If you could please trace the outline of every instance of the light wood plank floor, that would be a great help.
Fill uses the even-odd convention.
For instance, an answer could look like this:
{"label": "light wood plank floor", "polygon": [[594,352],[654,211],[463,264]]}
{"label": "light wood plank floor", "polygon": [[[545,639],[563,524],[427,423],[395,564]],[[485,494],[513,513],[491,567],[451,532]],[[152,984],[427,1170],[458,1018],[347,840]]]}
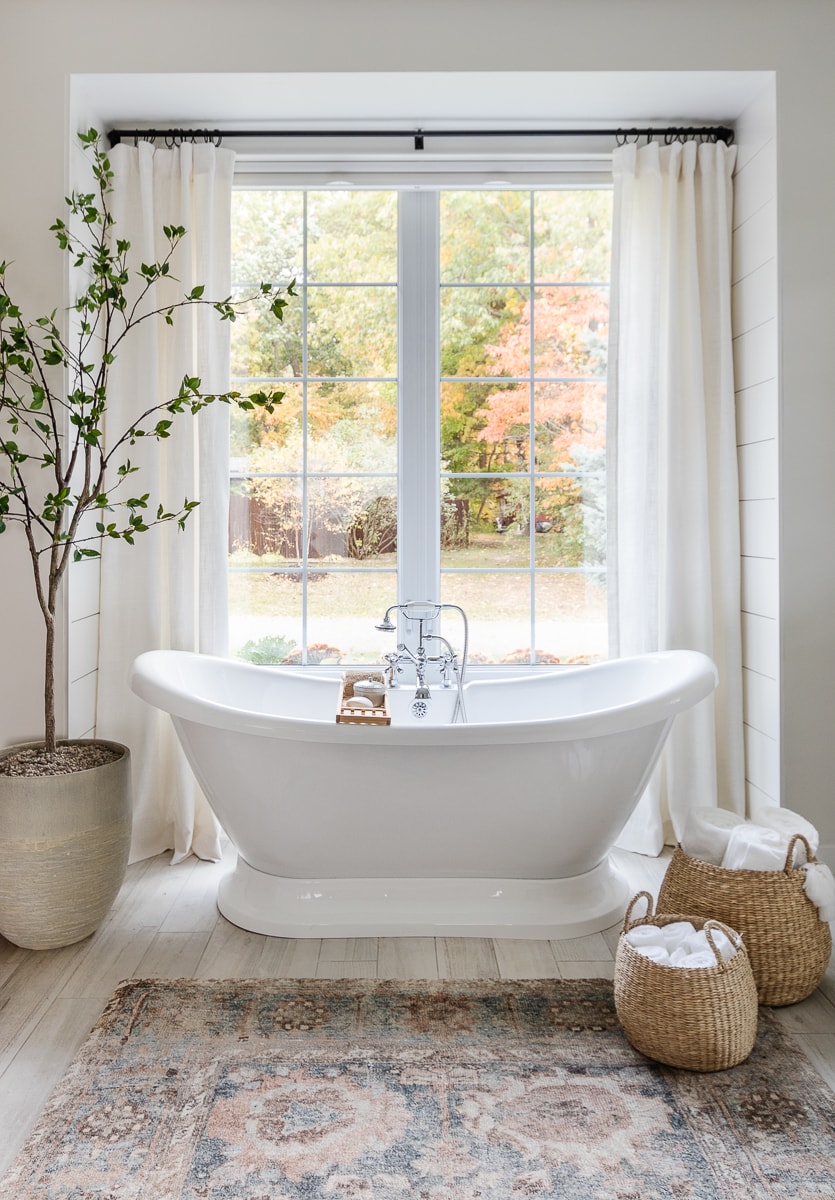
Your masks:
{"label": "light wood plank floor", "polygon": [[[249,977],[322,978],[555,978],[612,977],[619,926],[586,937],[559,941],[442,937],[323,939],[294,940],[257,935],[237,929],[219,915],[214,904],[218,880],[233,864],[231,849],[222,863],[210,864],[193,859],[172,868],[167,854],[132,865],[114,908],[96,934],[75,946],[39,953],[19,949],[0,939],[0,1174],[6,1169],[77,1049],[82,1044],[114,989],[125,978],[245,978]],[[835,966],[831,966],[820,988],[808,1001],[777,1012],[822,1077],[835,1089]],[[616,851],[618,862],[634,890],[646,889],[656,896],[667,862]]]}

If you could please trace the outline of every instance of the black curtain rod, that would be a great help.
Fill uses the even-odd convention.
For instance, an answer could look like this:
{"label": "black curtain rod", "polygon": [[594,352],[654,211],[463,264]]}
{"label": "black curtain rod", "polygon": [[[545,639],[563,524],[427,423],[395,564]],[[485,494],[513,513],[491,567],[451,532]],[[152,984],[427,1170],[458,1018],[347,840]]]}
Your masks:
{"label": "black curtain rod", "polygon": [[389,138],[413,138],[415,151],[422,151],[426,138],[531,137],[546,137],[551,138],[589,136],[613,137],[619,146],[645,138],[649,142],[657,138],[667,144],[680,141],[699,140],[732,144],[734,135],[733,130],[723,126],[682,127],[657,127],[605,129],[587,128],[562,129],[434,130],[327,129],[222,130],[173,128],[169,129],[111,129],[107,135],[112,147],[129,138],[134,141],[164,139],[170,147],[186,142],[205,142],[220,146],[224,139],[233,138]]}

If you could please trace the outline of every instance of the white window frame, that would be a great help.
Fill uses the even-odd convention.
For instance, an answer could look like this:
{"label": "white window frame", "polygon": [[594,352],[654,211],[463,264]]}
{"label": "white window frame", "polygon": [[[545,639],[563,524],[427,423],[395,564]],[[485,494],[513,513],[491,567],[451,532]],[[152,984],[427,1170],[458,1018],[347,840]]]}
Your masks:
{"label": "white window frame", "polygon": [[[474,157],[460,164],[423,162],[416,173],[414,159],[372,159],[303,161],[267,159],[237,161],[235,188],[317,191],[329,188],[398,191],[398,415],[397,498],[398,520],[397,594],[392,603],[440,599],[441,575],[440,364],[440,209],[437,193],[448,189],[536,191],[611,187],[611,156],[599,153],[587,159],[543,159],[521,163],[503,148],[501,156],[491,154],[488,163]],[[533,625],[536,568],[533,561],[513,572],[529,574]],[[397,638],[410,644],[416,632],[400,618]],[[307,607],[302,608],[303,641],[307,643]],[[486,670],[508,670],[495,662]],[[303,489],[307,488],[306,462],[303,467]],[[488,567],[472,570],[495,575]]]}
{"label": "white window frame", "polygon": [[[413,600],[437,600],[440,594],[440,377],[438,366],[440,359],[440,224],[437,192],[411,190],[400,192],[398,208],[398,542],[398,604]],[[408,640],[411,630],[401,630],[403,640]]]}

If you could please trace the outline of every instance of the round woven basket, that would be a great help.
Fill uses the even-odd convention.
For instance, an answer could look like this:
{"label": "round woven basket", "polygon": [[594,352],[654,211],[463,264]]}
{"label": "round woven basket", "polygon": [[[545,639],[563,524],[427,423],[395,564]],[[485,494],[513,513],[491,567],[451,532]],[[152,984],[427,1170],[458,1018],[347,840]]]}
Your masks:
{"label": "round woven basket", "polygon": [[783,871],[731,870],[688,856],[679,846],[675,849],[659,893],[658,907],[665,911],[685,911],[724,922],[743,934],[761,1005],[782,1006],[798,1002],[812,993],[822,980],[831,957],[832,942],[829,924],[820,920],[817,908],[804,892],[804,871],[793,866],[794,850],[798,841],[804,845],[808,862],[816,862],[805,836],[798,834],[791,837]]}
{"label": "round woven basket", "polygon": [[[628,907],[616,953],[614,993],[616,1012],[627,1038],[634,1048],[651,1059],[678,1068],[702,1072],[725,1070],[747,1059],[753,1047],[757,1029],[757,994],[748,955],[737,931],[719,921],[669,914],[652,916],[652,898],[648,892],[638,892]],[[661,926],[683,920],[689,920],[696,929],[703,929],[716,958],[716,967],[686,968],[659,964],[638,952],[623,936],[637,926],[651,924]],[[720,929],[738,949],[735,955],[724,961],[717,951],[711,931]],[[643,897],[649,906],[645,918],[631,920],[632,907]]]}

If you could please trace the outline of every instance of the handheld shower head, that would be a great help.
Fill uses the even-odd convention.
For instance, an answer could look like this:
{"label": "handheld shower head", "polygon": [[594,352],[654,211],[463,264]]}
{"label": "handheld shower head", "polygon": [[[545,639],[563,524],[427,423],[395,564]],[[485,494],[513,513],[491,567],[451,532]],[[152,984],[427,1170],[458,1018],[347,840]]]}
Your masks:
{"label": "handheld shower head", "polygon": [[382,621],[375,625],[376,630],[384,632],[394,632],[397,628],[390,618],[390,614],[393,610],[394,606],[387,609]]}

